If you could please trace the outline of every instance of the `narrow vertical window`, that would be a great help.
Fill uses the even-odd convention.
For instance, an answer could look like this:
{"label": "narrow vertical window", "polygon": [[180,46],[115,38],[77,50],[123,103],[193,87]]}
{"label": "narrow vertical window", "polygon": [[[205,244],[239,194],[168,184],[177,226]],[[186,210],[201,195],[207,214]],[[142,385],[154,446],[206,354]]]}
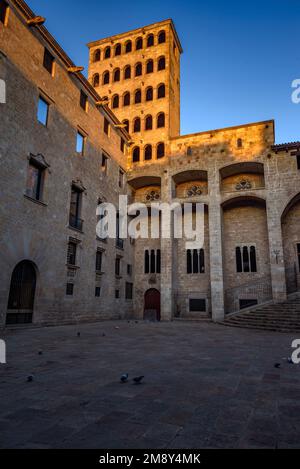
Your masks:
{"label": "narrow vertical window", "polygon": [[243,247],[243,270],[245,273],[249,273],[250,271],[249,251],[247,246]]}
{"label": "narrow vertical window", "polygon": [[243,272],[242,261],[242,256],[241,249],[242,248],[238,247],[236,249],[236,263],[237,273],[241,273]]}
{"label": "narrow vertical window", "polygon": [[107,135],[109,135],[109,131],[110,127],[109,121],[105,118],[104,119],[104,133]]}
{"label": "narrow vertical window", "polygon": [[193,252],[193,272],[194,274],[198,274],[199,272],[199,261],[198,252],[199,251],[195,250]]}
{"label": "narrow vertical window", "polygon": [[76,266],[77,245],[77,243],[71,241],[68,243],[67,258],[67,265],[74,266]]}
{"label": "narrow vertical window", "polygon": [[192,264],[192,252],[191,250],[187,250],[187,274],[191,274],[193,273]]}
{"label": "narrow vertical window", "polygon": [[161,250],[157,250],[157,263],[156,270],[157,274],[161,274]]}
{"label": "narrow vertical window", "polygon": [[297,251],[298,263],[299,273],[300,271],[300,243],[298,243],[297,246]]}
{"label": "narrow vertical window", "polygon": [[78,131],[77,134],[76,147],[76,151],[77,153],[82,155],[84,154],[84,150],[85,138],[82,133]]}
{"label": "narrow vertical window", "polygon": [[80,106],[85,112],[87,111],[88,99],[87,95],[81,90],[80,95]]}
{"label": "narrow vertical window", "polygon": [[135,147],[133,150],[133,155],[132,159],[133,163],[138,163],[140,160],[140,149],[139,147]]}
{"label": "narrow vertical window", "polygon": [[143,49],[143,40],[141,37],[137,39],[136,42],[136,50],[139,50]]}
{"label": "narrow vertical window", "polygon": [[4,0],[0,0],[0,22],[6,25],[7,21],[8,9],[8,3]]}
{"label": "narrow vertical window", "polygon": [[102,171],[106,176],[108,169],[108,163],[109,159],[108,156],[103,153],[102,152],[102,156],[101,167]]}
{"label": "narrow vertical window", "polygon": [[144,262],[145,266],[145,274],[149,274],[150,272],[150,259],[149,252],[147,249],[145,252],[145,258]]}
{"label": "narrow vertical window", "polygon": [[119,278],[121,271],[121,258],[117,257],[115,261],[115,272],[116,276],[118,276]]}
{"label": "narrow vertical window", "polygon": [[147,145],[145,148],[144,153],[144,157],[145,161],[153,160],[152,159],[152,147],[151,145]]}
{"label": "narrow vertical window", "polygon": [[99,250],[96,253],[96,271],[100,273],[102,272],[102,264],[103,252]]}
{"label": "narrow vertical window", "polygon": [[251,272],[256,273],[257,271],[257,267],[256,252],[256,248],[253,246],[251,246],[250,249],[250,262]]}
{"label": "narrow vertical window", "polygon": [[44,168],[43,168],[33,161],[30,161],[28,171],[26,190],[26,195],[34,200],[41,201],[42,199],[43,180],[44,176]]}
{"label": "narrow vertical window", "polygon": [[39,122],[45,126],[47,126],[48,120],[49,105],[40,95],[38,102],[38,107],[37,118]]}
{"label": "narrow vertical window", "polygon": [[204,249],[200,249],[199,256],[199,273],[203,274],[204,272],[205,274],[205,256]]}
{"label": "narrow vertical window", "polygon": [[46,70],[53,76],[54,72],[54,64],[55,60],[53,55],[45,48],[44,53],[43,65]]}
{"label": "narrow vertical window", "polygon": [[78,188],[76,186],[72,186],[71,193],[70,213],[69,218],[69,226],[78,230],[82,231],[83,226],[83,222],[80,218],[81,214],[82,198],[82,191]]}
{"label": "narrow vertical window", "polygon": [[101,58],[101,53],[100,49],[96,49],[98,50],[95,50],[94,55],[94,62],[99,62]]}
{"label": "narrow vertical window", "polygon": [[153,250],[151,250],[150,263],[150,273],[152,274],[156,273],[156,258],[155,251]]}
{"label": "narrow vertical window", "polygon": [[155,35],[151,34],[147,37],[147,47],[151,47],[154,46],[154,36]]}

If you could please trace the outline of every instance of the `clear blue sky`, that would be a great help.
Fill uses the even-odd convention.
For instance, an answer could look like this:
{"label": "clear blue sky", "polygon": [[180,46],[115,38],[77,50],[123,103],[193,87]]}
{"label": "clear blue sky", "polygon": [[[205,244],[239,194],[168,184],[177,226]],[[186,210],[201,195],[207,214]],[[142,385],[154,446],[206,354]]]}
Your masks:
{"label": "clear blue sky", "polygon": [[183,46],[181,93],[181,133],[186,134],[274,118],[276,122],[276,143],[300,140],[300,105],[293,104],[291,100],[291,84],[293,80],[300,77],[300,51],[299,42],[300,20],[300,0],[252,0],[247,2],[234,0],[138,0],[86,0],[82,2],[71,0],[27,0],[30,6],[37,14],[47,17],[46,25],[76,64],[87,67],[88,53],[86,46],[88,42],[112,35],[168,18],[173,18]]}

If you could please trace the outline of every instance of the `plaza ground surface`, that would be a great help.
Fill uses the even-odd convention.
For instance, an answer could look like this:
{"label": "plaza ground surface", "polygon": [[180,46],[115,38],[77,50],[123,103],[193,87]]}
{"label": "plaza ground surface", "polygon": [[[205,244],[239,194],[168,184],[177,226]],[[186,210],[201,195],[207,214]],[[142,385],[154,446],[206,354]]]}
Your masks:
{"label": "plaza ground surface", "polygon": [[[115,322],[13,331],[0,335],[7,343],[7,365],[0,365],[0,448],[7,448],[264,448],[300,448],[300,365],[291,365],[282,359],[292,355],[291,345],[294,335],[235,329],[212,324],[177,322],[160,324]],[[126,371],[132,377],[146,375],[143,385],[120,384],[119,377]],[[26,383],[28,375],[34,375],[33,383]],[[277,362],[282,364],[279,370],[273,366]],[[76,337],[79,330],[82,337]]]}

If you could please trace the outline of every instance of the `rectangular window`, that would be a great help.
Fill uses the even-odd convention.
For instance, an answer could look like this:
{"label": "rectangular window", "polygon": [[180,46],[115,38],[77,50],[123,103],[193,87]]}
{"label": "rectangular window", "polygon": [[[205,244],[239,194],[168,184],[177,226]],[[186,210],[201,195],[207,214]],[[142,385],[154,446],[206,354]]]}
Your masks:
{"label": "rectangular window", "polygon": [[116,299],[120,299],[120,290],[115,290],[115,297]]}
{"label": "rectangular window", "polygon": [[104,133],[107,135],[109,135],[109,131],[110,127],[109,121],[105,118],[104,119]]}
{"label": "rectangular window", "polygon": [[257,267],[256,250],[255,246],[239,246],[237,247],[236,248],[236,267],[237,273],[256,273],[257,271]]}
{"label": "rectangular window", "polygon": [[125,143],[123,138],[121,138],[120,141],[120,149],[123,154],[124,154],[125,150]]}
{"label": "rectangular window", "polygon": [[66,286],[66,295],[69,296],[73,296],[74,292],[74,284],[68,283]]}
{"label": "rectangular window", "polygon": [[79,230],[82,231],[83,226],[83,222],[80,217],[81,215],[82,195],[82,191],[78,188],[76,186],[72,186],[71,192],[71,196],[70,211],[69,223],[71,227]]}
{"label": "rectangular window", "polygon": [[300,154],[298,154],[297,157],[297,169],[300,170]]}
{"label": "rectangular window", "polygon": [[35,200],[40,201],[42,200],[43,178],[44,178],[44,168],[40,167],[37,163],[31,162],[29,164],[27,180],[26,193],[27,196]]}
{"label": "rectangular window", "polygon": [[49,105],[40,95],[38,103],[38,107],[37,118],[39,122],[45,126],[47,126],[48,120]]}
{"label": "rectangular window", "polygon": [[258,305],[258,301],[255,299],[241,299],[243,300],[239,300],[240,306],[240,310],[245,309],[249,307]]}
{"label": "rectangular window", "polygon": [[204,299],[190,299],[189,302],[189,306],[190,312],[206,312],[206,300]]}
{"label": "rectangular window", "polygon": [[7,16],[8,12],[8,5],[6,1],[2,0],[0,0],[0,22],[6,25]]}
{"label": "rectangular window", "polygon": [[85,138],[78,130],[77,134],[76,147],[76,152],[79,154],[83,155],[84,154],[84,150]]}
{"label": "rectangular window", "polygon": [[123,250],[124,248],[124,240],[120,238],[120,218],[119,213],[117,213],[116,222],[116,247],[119,249]]}
{"label": "rectangular window", "polygon": [[102,272],[102,266],[103,252],[99,250],[98,252],[97,250],[96,257],[96,271],[98,272]]}
{"label": "rectangular window", "polygon": [[204,249],[199,249],[201,250],[187,250],[187,274],[204,274],[205,272],[205,254]]}
{"label": "rectangular window", "polygon": [[133,284],[131,283],[126,282],[125,297],[128,300],[132,300],[133,298]]}
{"label": "rectangular window", "polygon": [[103,153],[102,156],[101,168],[103,173],[106,174],[107,174],[108,168],[108,163],[109,157]]}
{"label": "rectangular window", "polygon": [[121,170],[119,170],[119,188],[123,188],[124,184],[124,172]]}
{"label": "rectangular window", "polygon": [[299,273],[300,271],[300,243],[298,243],[297,246],[297,253],[298,261]]}
{"label": "rectangular window", "polygon": [[53,55],[45,48],[44,53],[43,65],[46,70],[53,76],[54,74],[54,64],[55,60]]}
{"label": "rectangular window", "polygon": [[95,287],[95,297],[98,297],[98,299],[101,295],[101,287]]}
{"label": "rectangular window", "polygon": [[117,257],[115,261],[115,275],[119,277],[121,273],[121,258]]}
{"label": "rectangular window", "polygon": [[132,265],[131,264],[127,264],[127,274],[128,276],[132,276]]}
{"label": "rectangular window", "polygon": [[67,265],[74,266],[76,266],[76,261],[77,247],[77,243],[71,241],[68,243],[67,258]]}
{"label": "rectangular window", "polygon": [[87,111],[88,99],[87,95],[81,90],[80,95],[80,104],[81,108],[85,111]]}

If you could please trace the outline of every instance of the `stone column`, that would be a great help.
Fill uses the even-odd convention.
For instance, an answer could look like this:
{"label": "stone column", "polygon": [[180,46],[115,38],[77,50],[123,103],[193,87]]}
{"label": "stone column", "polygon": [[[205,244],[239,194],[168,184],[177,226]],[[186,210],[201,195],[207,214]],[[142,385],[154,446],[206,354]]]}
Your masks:
{"label": "stone column", "polygon": [[224,290],[223,267],[222,225],[222,213],[220,187],[220,173],[218,168],[211,168],[208,173],[209,197],[209,229],[210,251],[210,272],[211,292],[212,314],[212,318],[214,322],[219,322],[223,321],[225,316],[224,301]]}
{"label": "stone column", "polygon": [[[165,239],[161,238],[161,321],[171,321],[173,316],[174,301],[173,294],[173,270],[174,248],[174,241],[172,237],[169,239]],[[162,176],[161,199],[161,203],[170,203],[172,200],[172,179],[167,170]]]}
{"label": "stone column", "polygon": [[284,302],[287,298],[286,280],[282,234],[282,228],[280,212],[277,206],[277,199],[275,193],[271,193],[267,199],[267,218],[269,242],[270,258],[270,264],[272,287],[273,300],[276,302]]}

